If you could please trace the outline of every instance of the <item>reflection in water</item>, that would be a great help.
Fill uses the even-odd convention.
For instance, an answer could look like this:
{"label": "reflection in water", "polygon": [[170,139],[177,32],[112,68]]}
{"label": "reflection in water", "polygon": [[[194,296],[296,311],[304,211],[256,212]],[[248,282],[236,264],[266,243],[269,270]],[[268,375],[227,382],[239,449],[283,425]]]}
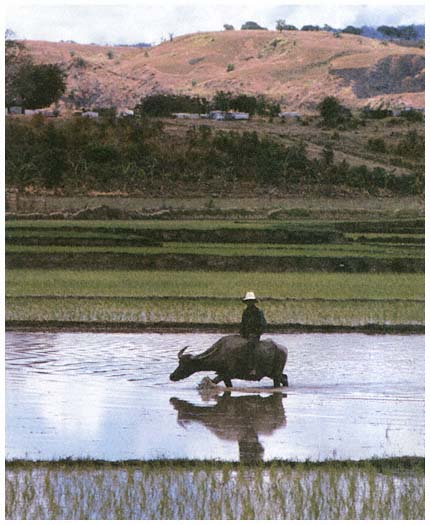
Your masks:
{"label": "reflection in water", "polygon": [[189,344],[191,353],[198,353],[218,340],[221,334],[118,334],[62,333],[56,334],[8,332],[6,336],[5,374],[6,384],[6,458],[50,459],[70,456],[117,460],[126,459],[184,458],[203,459],[237,459],[237,446],[242,461],[264,457],[264,459],[321,460],[328,458],[357,459],[379,456],[424,455],[424,417],[425,348],[423,336],[368,336],[361,334],[276,334],[272,339],[290,348],[288,371],[291,381],[288,391],[288,427],[285,416],[286,401],[280,396],[261,397],[263,389],[272,388],[272,381],[266,378],[256,385],[237,381],[235,387],[243,391],[212,399],[202,399],[196,387],[201,377],[190,377],[178,383],[169,382],[169,373],[177,364],[178,349]]}
{"label": "reflection in water", "polygon": [[230,441],[237,441],[239,446],[239,457],[241,462],[250,462],[263,460],[264,449],[259,440],[259,435],[270,435],[277,429],[284,427],[287,423],[283,403],[283,399],[287,394],[275,393],[266,397],[258,395],[246,395],[233,397],[229,391],[220,396],[216,396],[216,405],[201,406],[173,397],[169,400],[178,413],[177,419],[180,424],[186,424],[195,421],[200,422],[220,439]]}

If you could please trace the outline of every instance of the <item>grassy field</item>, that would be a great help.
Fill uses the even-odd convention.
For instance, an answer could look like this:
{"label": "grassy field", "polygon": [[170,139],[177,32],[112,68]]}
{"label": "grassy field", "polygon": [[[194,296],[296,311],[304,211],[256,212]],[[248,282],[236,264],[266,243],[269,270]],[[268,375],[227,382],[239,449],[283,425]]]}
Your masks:
{"label": "grassy field", "polygon": [[424,458],[392,458],[394,459],[353,462],[298,463],[274,462],[251,465],[214,462],[171,461],[106,463],[94,461],[34,462],[14,461],[6,463],[5,507],[7,519],[66,519],[70,520],[85,519],[146,519],[185,520],[252,519],[259,520],[299,519],[318,520],[322,519],[395,520],[424,519]]}

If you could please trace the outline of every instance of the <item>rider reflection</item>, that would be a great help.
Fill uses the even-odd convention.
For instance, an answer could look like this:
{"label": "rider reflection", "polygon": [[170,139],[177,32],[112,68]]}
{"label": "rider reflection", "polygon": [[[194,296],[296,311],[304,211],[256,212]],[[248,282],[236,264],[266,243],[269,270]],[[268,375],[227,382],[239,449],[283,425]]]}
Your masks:
{"label": "rider reflection", "polygon": [[276,430],[285,426],[287,422],[283,402],[286,394],[278,392],[268,396],[248,395],[231,396],[231,392],[226,392],[221,396],[215,395],[216,405],[204,406],[195,405],[187,401],[172,397],[170,402],[178,412],[178,423],[183,424],[194,422],[200,422],[220,439],[230,441],[237,441],[239,446],[239,460],[244,463],[263,461],[264,449],[259,440],[259,435],[270,435]]}

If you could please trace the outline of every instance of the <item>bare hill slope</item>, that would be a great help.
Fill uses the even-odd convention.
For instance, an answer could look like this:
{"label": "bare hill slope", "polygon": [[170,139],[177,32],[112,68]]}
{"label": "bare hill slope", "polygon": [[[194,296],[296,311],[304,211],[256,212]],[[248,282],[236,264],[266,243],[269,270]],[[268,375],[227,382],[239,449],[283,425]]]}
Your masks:
{"label": "bare hill slope", "polygon": [[151,48],[115,47],[34,41],[26,41],[27,46],[37,61],[61,63],[68,72],[68,90],[63,101],[73,106],[102,106],[133,107],[145,95],[161,91],[200,95],[210,97],[218,90],[267,95],[281,101],[287,107],[294,110],[312,109],[325,95],[335,95],[343,102],[351,107],[362,107],[368,103],[375,105],[382,101],[393,106],[404,105],[424,108],[424,50],[407,47],[353,35],[343,34],[337,39],[332,33],[293,31],[279,33],[272,31],[251,31],[247,30],[191,34],[179,37]]}

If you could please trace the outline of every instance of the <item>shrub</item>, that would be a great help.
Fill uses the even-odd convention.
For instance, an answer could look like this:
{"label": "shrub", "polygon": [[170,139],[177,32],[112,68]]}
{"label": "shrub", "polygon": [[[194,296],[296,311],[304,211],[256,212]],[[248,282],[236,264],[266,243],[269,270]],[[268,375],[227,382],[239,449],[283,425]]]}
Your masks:
{"label": "shrub", "polygon": [[369,108],[364,108],[361,113],[361,114],[363,118],[376,119],[384,119],[393,115],[392,111],[388,109],[384,109],[380,107],[380,108],[373,109]]}
{"label": "shrub", "polygon": [[400,117],[404,118],[409,121],[414,122],[423,122],[424,118],[423,113],[413,109],[409,109],[411,110],[404,110],[400,112]]}
{"label": "shrub", "polygon": [[374,139],[370,138],[369,140],[368,138],[367,146],[370,151],[378,153],[386,153],[387,150],[386,145],[384,139],[380,138],[376,138]]}
{"label": "shrub", "polygon": [[340,104],[336,97],[328,96],[323,99],[317,106],[317,107],[323,120],[323,125],[330,127],[336,127],[340,125],[344,124],[351,120],[352,116],[351,111],[347,108]]}
{"label": "shrub", "polygon": [[75,56],[72,61],[72,65],[77,68],[85,68],[87,65],[86,61],[81,57],[77,56]]}
{"label": "shrub", "polygon": [[425,141],[423,135],[418,134],[416,130],[408,132],[406,136],[398,143],[396,148],[395,153],[400,156],[413,157],[417,159],[423,159],[425,152]]}
{"label": "shrub", "polygon": [[235,68],[234,64],[230,64],[232,63],[228,64],[226,69],[228,73],[229,72],[230,72],[234,70]]}

